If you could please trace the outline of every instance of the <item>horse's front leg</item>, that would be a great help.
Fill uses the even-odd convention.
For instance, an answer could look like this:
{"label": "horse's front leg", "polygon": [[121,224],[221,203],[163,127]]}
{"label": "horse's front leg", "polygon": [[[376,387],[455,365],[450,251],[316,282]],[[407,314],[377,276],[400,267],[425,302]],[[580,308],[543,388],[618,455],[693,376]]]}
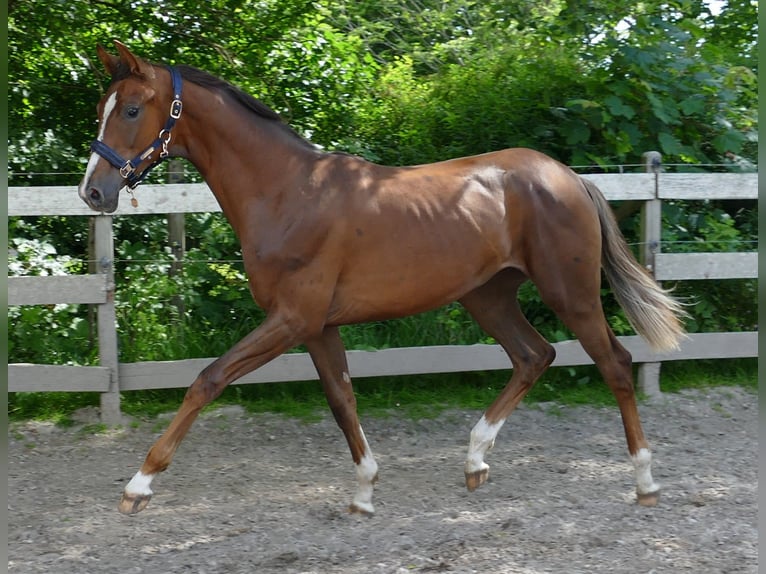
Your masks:
{"label": "horse's front leg", "polygon": [[337,423],[346,437],[356,469],[358,489],[349,507],[349,511],[365,514],[374,514],[374,509],[372,502],[374,484],[377,480],[378,467],[366,439],[358,418],[355,398],[347,364],[344,346],[340,337],[337,327],[326,327],[321,335],[306,342],[306,346],[319,374],[327,399]]}
{"label": "horse's front leg", "polygon": [[156,476],[168,467],[179,445],[202,408],[219,396],[228,384],[278,356],[299,342],[302,330],[282,315],[276,314],[270,316],[257,328],[240,341],[226,353],[203,370],[188,390],[180,408],[168,427],[152,447],[140,469],[125,487],[119,507],[121,513],[134,514],[144,509],[152,496],[151,483]]}

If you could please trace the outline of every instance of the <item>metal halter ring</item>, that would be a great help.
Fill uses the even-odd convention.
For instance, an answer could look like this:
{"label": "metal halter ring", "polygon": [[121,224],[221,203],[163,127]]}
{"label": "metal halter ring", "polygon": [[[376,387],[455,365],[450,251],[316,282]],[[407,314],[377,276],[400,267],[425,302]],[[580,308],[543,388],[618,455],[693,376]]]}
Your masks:
{"label": "metal halter ring", "polygon": [[170,130],[164,129],[159,132],[158,138],[161,142],[162,149],[159,155],[161,159],[169,156],[169,152],[168,147],[170,140],[171,142],[172,136]]}

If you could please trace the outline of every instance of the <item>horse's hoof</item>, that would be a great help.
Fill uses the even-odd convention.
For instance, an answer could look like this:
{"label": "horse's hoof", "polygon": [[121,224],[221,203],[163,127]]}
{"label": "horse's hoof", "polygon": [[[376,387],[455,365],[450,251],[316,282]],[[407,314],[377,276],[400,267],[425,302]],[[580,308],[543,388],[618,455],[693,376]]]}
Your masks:
{"label": "horse's hoof", "polygon": [[472,472],[465,472],[465,483],[468,491],[472,492],[475,490],[487,481],[489,473],[489,467]]}
{"label": "horse's hoof", "polygon": [[122,514],[132,515],[142,511],[148,504],[151,498],[151,495],[132,495],[125,493],[123,493],[118,509]]}
{"label": "horse's hoof", "polygon": [[360,503],[352,502],[349,506],[348,511],[352,514],[359,514],[365,516],[370,517],[374,515],[374,508],[372,504],[366,503]]}
{"label": "horse's hoof", "polygon": [[637,501],[639,505],[649,507],[653,507],[657,505],[659,501],[660,495],[660,490],[654,492],[641,494],[642,493],[637,493]]}

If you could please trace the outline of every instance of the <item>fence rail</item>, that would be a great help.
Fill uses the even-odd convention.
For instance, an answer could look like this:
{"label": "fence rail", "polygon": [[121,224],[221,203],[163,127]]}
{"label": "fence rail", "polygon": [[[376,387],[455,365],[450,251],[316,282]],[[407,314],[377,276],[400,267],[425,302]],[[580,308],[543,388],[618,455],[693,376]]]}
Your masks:
{"label": "fence rail", "polygon": [[[215,359],[119,363],[114,298],[116,286],[112,268],[114,258],[112,217],[152,214],[219,212],[220,208],[206,184],[143,185],[137,191],[138,207],[124,202],[114,215],[94,215],[77,196],[76,188],[69,186],[41,187],[12,187],[8,189],[8,216],[66,215],[94,217],[95,254],[101,272],[87,275],[40,277],[9,277],[8,304],[15,305],[73,303],[98,305],[100,367],[15,364],[8,365],[9,391],[96,391],[102,393],[101,415],[104,422],[111,423],[120,420],[119,395],[122,391],[189,386],[201,369]],[[757,199],[757,174],[680,174],[642,173],[637,174],[602,174],[585,176],[597,184],[609,201],[643,201],[642,228],[643,262],[659,281],[757,277],[757,253],[661,253],[661,200]],[[375,351],[348,351],[349,365],[354,377],[509,369],[511,364],[500,345],[469,345],[400,348]],[[659,392],[659,366],[664,360],[757,357],[757,332],[693,334],[675,353],[659,354],[651,351],[643,340],[636,336],[619,338],[639,365],[639,386],[650,395]],[[237,384],[310,380],[318,378],[308,354],[293,353],[284,355],[239,380]],[[573,366],[593,363],[576,340],[554,344],[557,354],[554,366]]]}

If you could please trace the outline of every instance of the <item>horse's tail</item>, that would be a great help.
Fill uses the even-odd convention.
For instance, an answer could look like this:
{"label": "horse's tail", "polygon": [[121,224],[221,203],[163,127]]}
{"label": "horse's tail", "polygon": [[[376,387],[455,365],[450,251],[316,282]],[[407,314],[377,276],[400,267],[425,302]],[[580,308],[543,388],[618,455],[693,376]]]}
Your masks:
{"label": "horse's tail", "polygon": [[636,332],[645,338],[652,348],[658,351],[665,351],[677,349],[681,340],[686,337],[681,318],[688,316],[682,303],[669,295],[668,291],[659,286],[647,271],[640,265],[631,252],[618,226],[611,208],[601,192],[593,183],[581,178],[598,211],[602,235],[602,266],[616,298]]}

